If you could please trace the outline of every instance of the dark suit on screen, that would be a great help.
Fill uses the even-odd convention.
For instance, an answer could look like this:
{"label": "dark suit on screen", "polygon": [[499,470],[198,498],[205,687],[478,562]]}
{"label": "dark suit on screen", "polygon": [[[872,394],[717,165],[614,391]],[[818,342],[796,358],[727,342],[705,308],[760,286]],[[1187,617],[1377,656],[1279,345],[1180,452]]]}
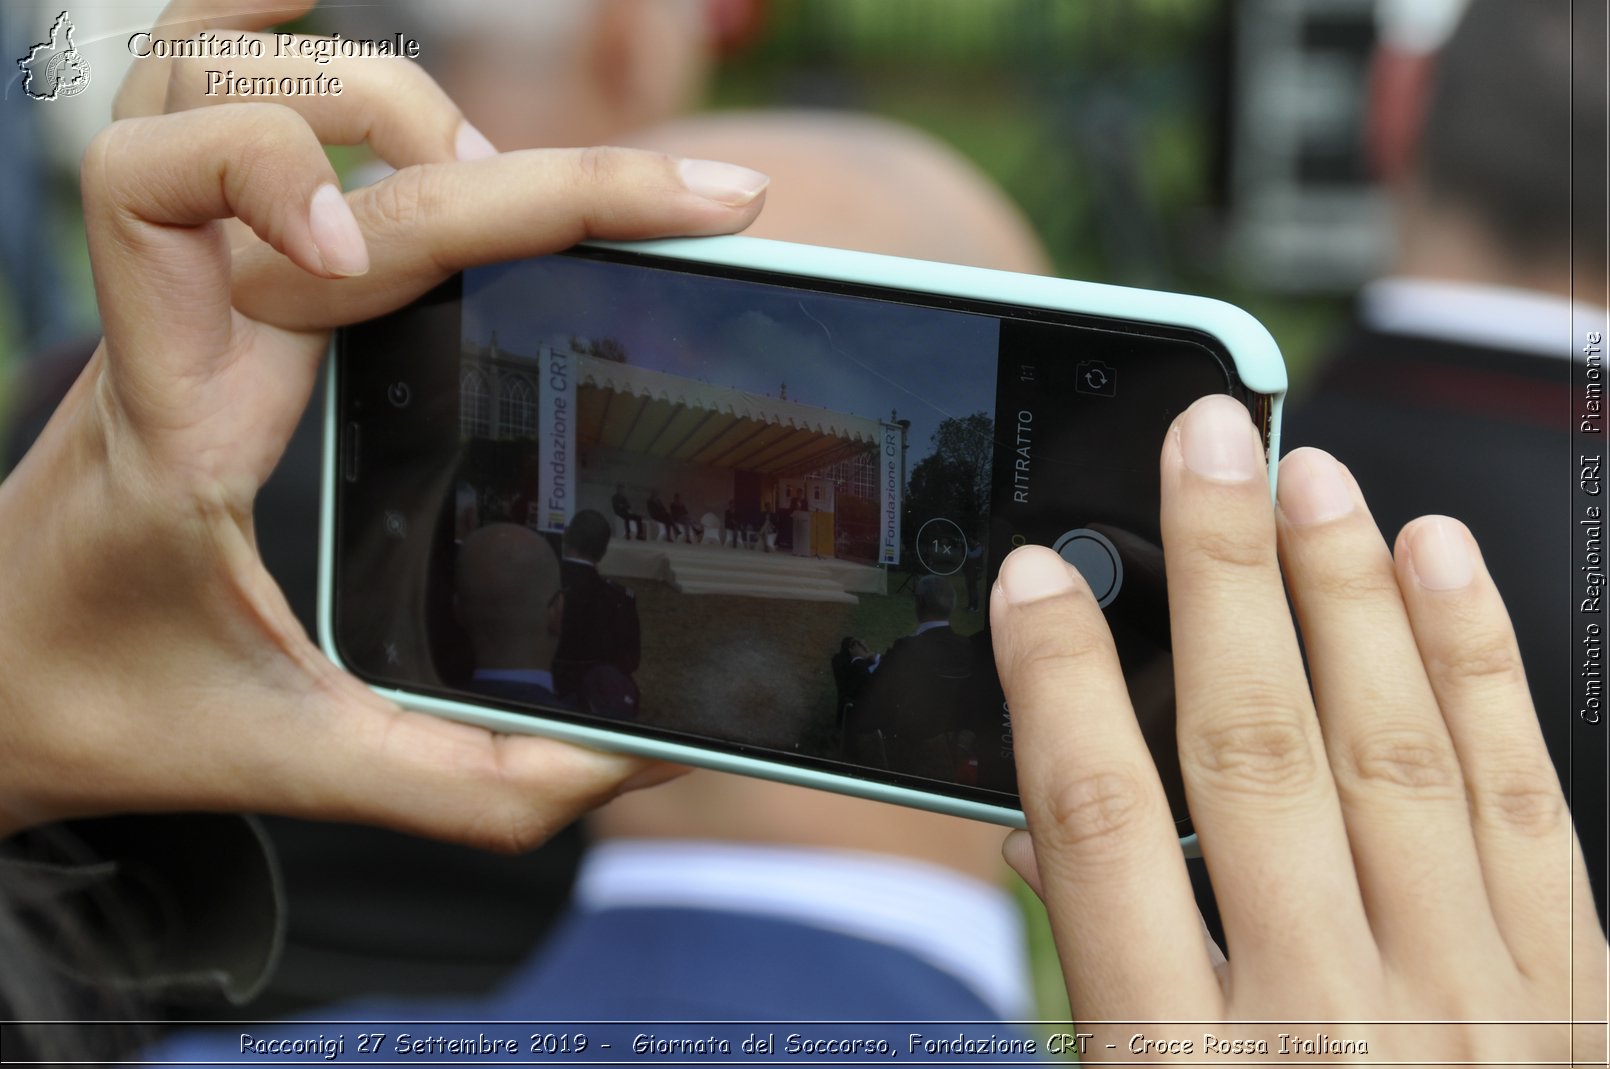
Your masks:
{"label": "dark suit on screen", "polygon": [[561,564],[565,603],[560,639],[554,658],[554,680],[558,692],[587,706],[609,705],[592,711],[613,715],[635,715],[636,695],[632,678],[641,661],[641,628],[634,596],[630,590],[603,577],[591,563],[568,556]]}
{"label": "dark suit on screen", "polygon": [[920,625],[917,633],[897,640],[871,667],[846,718],[846,736],[862,760],[896,770],[948,779],[954,776],[952,748],[961,704],[968,692],[973,670],[971,645],[945,622]]}

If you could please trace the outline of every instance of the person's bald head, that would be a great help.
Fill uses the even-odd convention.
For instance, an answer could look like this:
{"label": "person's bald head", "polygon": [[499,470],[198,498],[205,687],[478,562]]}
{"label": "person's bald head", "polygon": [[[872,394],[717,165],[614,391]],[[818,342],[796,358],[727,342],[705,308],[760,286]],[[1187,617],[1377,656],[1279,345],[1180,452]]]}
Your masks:
{"label": "person's bald head", "polygon": [[559,635],[561,574],[558,560],[543,536],[517,524],[502,523],[482,527],[471,533],[461,544],[456,581],[456,602],[459,619],[468,634],[478,668],[549,668]]}
{"label": "person's bald head", "polygon": [[713,14],[706,0],[479,0],[471,4],[446,3],[441,0],[389,0],[384,4],[327,5],[316,12],[325,28],[356,37],[382,37],[399,32],[418,37],[422,44],[419,62],[441,84],[470,121],[502,151],[615,143],[625,133],[691,108],[703,94],[712,62]]}
{"label": "person's bald head", "polygon": [[917,129],[886,118],[833,112],[770,110],[713,114],[674,120],[636,135],[629,143],[681,156],[724,160],[759,170],[771,176],[765,211],[745,232],[751,236],[1030,273],[1045,273],[1050,261],[1022,213],[982,171],[955,150]]}

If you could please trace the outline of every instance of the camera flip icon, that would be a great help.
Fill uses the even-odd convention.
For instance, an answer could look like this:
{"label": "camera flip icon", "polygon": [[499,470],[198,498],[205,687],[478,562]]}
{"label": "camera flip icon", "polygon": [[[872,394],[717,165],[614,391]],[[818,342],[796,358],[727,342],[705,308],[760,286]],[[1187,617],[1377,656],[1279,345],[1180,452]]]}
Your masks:
{"label": "camera flip icon", "polygon": [[1079,362],[1076,368],[1075,385],[1076,392],[1113,398],[1116,394],[1116,373],[1112,366],[1101,360],[1088,360]]}

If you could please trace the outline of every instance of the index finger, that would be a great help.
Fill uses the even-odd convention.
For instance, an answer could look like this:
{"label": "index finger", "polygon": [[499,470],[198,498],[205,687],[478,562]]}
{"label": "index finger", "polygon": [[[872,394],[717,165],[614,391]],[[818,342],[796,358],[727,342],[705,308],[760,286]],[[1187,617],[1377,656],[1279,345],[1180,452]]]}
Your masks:
{"label": "index finger", "polygon": [[[215,29],[260,30],[305,15],[316,0],[174,0],[161,13],[149,32],[153,36],[195,36]],[[113,118],[118,119],[156,115],[164,112],[171,70],[171,61],[157,56],[142,57],[131,65],[113,101]]]}
{"label": "index finger", "polygon": [[1007,557],[989,603],[999,672],[1010,710],[1022,797],[1047,907],[1072,1000],[1081,1019],[1217,1019],[1221,1008],[1219,989],[1201,937],[1201,927],[1165,793],[1132,710],[1112,637],[1088,587],[1062,559],[1044,546],[1024,546]]}
{"label": "index finger", "polygon": [[767,176],[732,164],[677,158],[645,150],[601,147],[578,149],[539,149],[511,152],[471,162],[408,167],[347,197],[367,244],[372,266],[367,274],[335,286],[308,285],[308,276],[263,245],[238,254],[234,266],[234,305],[248,316],[294,330],[327,329],[389,312],[469,266],[555,252],[590,238],[633,240],[673,235],[694,236],[731,233],[745,228],[760,212]]}

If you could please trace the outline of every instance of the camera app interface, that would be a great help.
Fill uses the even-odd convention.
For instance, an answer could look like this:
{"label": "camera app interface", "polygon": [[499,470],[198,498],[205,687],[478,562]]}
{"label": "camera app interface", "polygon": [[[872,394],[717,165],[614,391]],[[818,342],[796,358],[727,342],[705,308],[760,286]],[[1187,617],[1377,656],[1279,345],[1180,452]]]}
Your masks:
{"label": "camera app interface", "polygon": [[438,613],[434,640],[446,685],[495,702],[577,718],[629,722],[645,732],[857,766],[892,780],[934,780],[990,792],[1015,793],[1009,732],[985,625],[991,498],[998,445],[1017,436],[995,413],[1001,320],[991,316],[566,255],[469,270],[463,278],[458,365],[459,462],[452,479],[451,613]]}

